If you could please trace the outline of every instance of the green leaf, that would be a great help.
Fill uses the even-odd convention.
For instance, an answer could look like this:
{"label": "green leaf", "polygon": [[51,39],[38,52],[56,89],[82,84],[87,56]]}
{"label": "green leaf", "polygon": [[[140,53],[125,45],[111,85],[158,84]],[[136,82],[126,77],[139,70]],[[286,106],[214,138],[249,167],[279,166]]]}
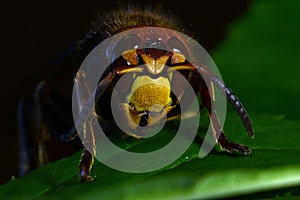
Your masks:
{"label": "green leaf", "polygon": [[259,0],[253,2],[249,12],[232,25],[224,42],[217,48],[213,54],[213,58],[217,65],[222,75],[224,81],[237,93],[239,97],[249,110],[261,113],[270,113],[283,114],[292,119],[300,119],[300,106],[298,106],[300,99],[299,91],[300,81],[299,77],[300,73],[300,59],[298,59],[300,50],[300,11],[299,13],[300,2],[296,0],[286,0],[282,1],[278,0]]}
{"label": "green leaf", "polygon": [[[95,162],[92,174],[97,176],[97,181],[81,184],[77,176],[78,170],[77,166],[80,152],[69,157],[43,167],[22,178],[14,180],[0,187],[0,199],[51,199],[55,198],[86,199],[169,199],[214,198],[243,195],[295,186],[300,186],[300,149],[299,145],[300,135],[294,133],[300,131],[299,122],[289,121],[280,116],[264,115],[263,116],[252,114],[257,136],[252,140],[247,136],[239,120],[233,114],[229,114],[227,122],[228,137],[235,142],[241,142],[252,148],[254,155],[243,157],[229,154],[215,150],[203,159],[198,158],[199,145],[194,143],[182,157],[170,166],[155,172],[139,174],[120,172],[105,166],[98,162]],[[152,149],[149,145],[156,141],[156,138],[135,143],[134,148],[141,148]],[[173,132],[168,130],[165,136],[161,136],[160,141],[168,138]],[[276,195],[276,190],[270,194]]]}

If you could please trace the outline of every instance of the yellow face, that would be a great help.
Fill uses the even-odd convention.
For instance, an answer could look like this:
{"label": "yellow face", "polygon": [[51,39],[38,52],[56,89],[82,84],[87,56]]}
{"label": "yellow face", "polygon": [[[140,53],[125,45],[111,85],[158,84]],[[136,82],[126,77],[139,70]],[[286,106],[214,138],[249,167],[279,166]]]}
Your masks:
{"label": "yellow face", "polygon": [[[138,68],[129,68],[123,71],[125,73],[130,72],[134,72],[135,79],[132,85],[129,93],[127,97],[127,103],[122,103],[121,107],[121,111],[124,115],[124,121],[131,129],[135,130],[137,126],[151,126],[156,124],[164,117],[166,117],[167,113],[175,107],[172,106],[171,89],[171,84],[172,72],[168,72],[163,75],[160,75],[167,67],[166,63],[169,61],[179,63],[185,61],[185,57],[182,54],[169,52],[161,56],[157,55],[154,57],[143,52],[138,52],[134,50],[123,52],[122,56],[126,61],[132,65],[138,65],[137,58],[138,55],[144,64],[144,68],[139,69],[146,73],[135,73]],[[134,133],[132,136],[136,136]]]}

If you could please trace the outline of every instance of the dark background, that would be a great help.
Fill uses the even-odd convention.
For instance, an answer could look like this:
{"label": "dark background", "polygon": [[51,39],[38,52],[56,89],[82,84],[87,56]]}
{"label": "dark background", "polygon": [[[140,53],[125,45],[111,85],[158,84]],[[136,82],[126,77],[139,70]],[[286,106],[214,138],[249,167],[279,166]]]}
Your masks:
{"label": "dark background", "polygon": [[[50,1],[24,1],[2,2],[1,21],[1,76],[0,80],[1,120],[0,132],[1,136],[0,145],[1,149],[0,154],[1,159],[0,168],[0,184],[6,182],[13,176],[17,176],[18,156],[19,152],[18,145],[18,141],[16,113],[16,109],[18,101],[22,96],[29,97],[33,95],[35,85],[41,81],[45,75],[50,76],[52,75],[45,70],[41,70],[45,64],[50,62],[54,57],[64,51],[76,41],[82,38],[91,26],[91,21],[95,19],[98,13],[102,13],[118,6],[117,1],[97,1],[62,1],[58,2]],[[226,30],[230,23],[245,13],[249,5],[249,1],[232,0],[188,1],[167,1],[150,0],[141,2],[145,5],[161,5],[166,12],[172,12],[194,31],[196,38],[200,43],[208,52],[212,52],[214,47],[226,36]],[[69,80],[74,76],[72,74],[68,77],[59,76],[52,78],[52,85],[58,85],[62,88],[64,87],[61,80],[65,79]],[[54,149],[60,151],[64,151],[64,147],[60,146]],[[139,1],[127,1],[135,4]]]}

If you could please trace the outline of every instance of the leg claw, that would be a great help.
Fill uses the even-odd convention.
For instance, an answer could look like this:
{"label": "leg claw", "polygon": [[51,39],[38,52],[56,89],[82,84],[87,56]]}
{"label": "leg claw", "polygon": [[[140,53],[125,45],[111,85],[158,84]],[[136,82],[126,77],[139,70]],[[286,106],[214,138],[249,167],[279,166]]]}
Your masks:
{"label": "leg claw", "polygon": [[235,153],[243,155],[251,155],[252,153],[251,149],[246,146],[240,144],[232,143],[228,143],[225,145],[220,147],[230,153]]}
{"label": "leg claw", "polygon": [[80,181],[81,183],[86,182],[90,182],[96,180],[94,178],[88,175],[84,176],[80,176]]}

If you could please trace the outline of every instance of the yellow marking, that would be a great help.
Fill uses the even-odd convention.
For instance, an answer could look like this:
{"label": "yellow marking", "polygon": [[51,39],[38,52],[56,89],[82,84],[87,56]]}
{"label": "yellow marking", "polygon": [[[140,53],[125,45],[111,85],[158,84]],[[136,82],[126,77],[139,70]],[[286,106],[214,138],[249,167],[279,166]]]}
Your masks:
{"label": "yellow marking", "polygon": [[214,88],[214,84],[215,83],[211,82],[211,91],[210,89],[211,93],[210,95],[212,96],[212,99],[215,103],[215,95]]}
{"label": "yellow marking", "polygon": [[[130,123],[131,123],[130,126],[133,127],[137,126],[139,124],[141,116],[140,118],[140,116],[137,112],[129,107],[127,103],[127,107],[128,111],[125,112],[129,112],[128,113],[131,118]],[[135,123],[132,123],[133,122]]]}
{"label": "yellow marking", "polygon": [[120,114],[123,116],[119,119],[123,120],[121,122],[127,127],[132,130],[135,130],[139,123],[140,119],[140,118],[139,114],[135,111],[126,103],[121,103],[119,106]]}
{"label": "yellow marking", "polygon": [[156,79],[153,79],[148,76],[139,76],[141,77],[137,77],[137,78],[133,84],[130,95],[128,96],[129,102],[133,104],[137,112],[146,111],[150,111],[150,109],[154,112],[161,112],[163,108],[164,108],[171,103],[170,92],[170,83],[168,79],[163,77],[160,77]]}
{"label": "yellow marking", "polygon": [[171,58],[172,64],[182,63],[185,62],[186,59],[184,55],[180,53],[174,52],[173,53],[173,54]]}
{"label": "yellow marking", "polygon": [[186,65],[181,65],[183,66],[176,66],[168,68],[168,72],[173,71],[188,70],[194,71],[195,69],[195,67]]}
{"label": "yellow marking", "polygon": [[143,71],[143,68],[139,67],[132,67],[134,68],[130,68],[124,69],[118,72],[119,75],[130,72],[138,72],[139,73]]}
{"label": "yellow marking", "polygon": [[149,72],[153,74],[158,74],[162,72],[169,58],[169,55],[165,55],[160,57],[161,58],[155,59],[150,56],[146,54],[141,54],[141,56]]}
{"label": "yellow marking", "polygon": [[136,50],[134,49],[132,50],[128,50],[122,53],[122,57],[128,62],[132,65],[138,65],[138,61],[137,56],[138,56]]}

